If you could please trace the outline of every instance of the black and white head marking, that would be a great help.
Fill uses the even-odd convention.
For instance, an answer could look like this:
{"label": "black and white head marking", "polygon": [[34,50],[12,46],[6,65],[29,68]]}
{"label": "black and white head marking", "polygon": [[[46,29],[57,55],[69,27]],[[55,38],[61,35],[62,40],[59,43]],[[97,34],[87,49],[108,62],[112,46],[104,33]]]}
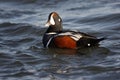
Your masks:
{"label": "black and white head marking", "polygon": [[53,17],[53,13],[50,17],[50,23],[51,25],[55,25],[55,21]]}

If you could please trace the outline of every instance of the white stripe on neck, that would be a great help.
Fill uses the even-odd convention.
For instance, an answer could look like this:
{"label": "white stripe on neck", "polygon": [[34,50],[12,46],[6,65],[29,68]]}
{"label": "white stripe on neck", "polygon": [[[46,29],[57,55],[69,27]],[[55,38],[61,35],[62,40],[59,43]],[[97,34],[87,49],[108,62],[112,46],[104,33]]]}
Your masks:
{"label": "white stripe on neck", "polygon": [[56,34],[56,32],[51,32],[47,33],[48,35],[51,34]]}

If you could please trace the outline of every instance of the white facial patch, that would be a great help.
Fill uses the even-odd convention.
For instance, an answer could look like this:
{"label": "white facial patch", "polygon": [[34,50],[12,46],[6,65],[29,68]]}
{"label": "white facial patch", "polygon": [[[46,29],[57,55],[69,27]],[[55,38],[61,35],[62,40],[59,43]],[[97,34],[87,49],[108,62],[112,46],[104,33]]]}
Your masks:
{"label": "white facial patch", "polygon": [[53,15],[51,15],[50,20],[50,24],[55,25],[55,21],[54,20]]}

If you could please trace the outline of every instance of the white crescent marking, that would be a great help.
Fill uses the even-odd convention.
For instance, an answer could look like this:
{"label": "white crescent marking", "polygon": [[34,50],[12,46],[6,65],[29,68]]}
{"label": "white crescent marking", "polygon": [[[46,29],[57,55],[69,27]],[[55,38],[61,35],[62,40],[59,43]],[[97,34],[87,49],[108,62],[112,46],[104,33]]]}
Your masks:
{"label": "white crescent marking", "polygon": [[53,37],[51,37],[47,43],[46,47],[48,48],[49,45]]}

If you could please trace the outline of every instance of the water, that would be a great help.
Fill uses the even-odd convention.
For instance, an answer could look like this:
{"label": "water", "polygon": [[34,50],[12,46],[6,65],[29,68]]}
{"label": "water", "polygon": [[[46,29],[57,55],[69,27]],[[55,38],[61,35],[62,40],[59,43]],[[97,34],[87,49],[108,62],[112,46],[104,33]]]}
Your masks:
{"label": "water", "polygon": [[[0,80],[120,80],[120,0],[0,0]],[[48,14],[53,11],[55,11],[59,13],[63,20],[64,29],[68,29],[81,31],[99,37],[103,37],[103,36],[107,37],[107,40],[102,41],[100,47],[96,47],[92,48],[76,50],[66,50],[58,49],[52,50],[43,48],[42,42],[41,42],[43,34],[46,29],[44,26],[47,20]],[[72,55],[68,55],[68,53],[71,54]]]}

